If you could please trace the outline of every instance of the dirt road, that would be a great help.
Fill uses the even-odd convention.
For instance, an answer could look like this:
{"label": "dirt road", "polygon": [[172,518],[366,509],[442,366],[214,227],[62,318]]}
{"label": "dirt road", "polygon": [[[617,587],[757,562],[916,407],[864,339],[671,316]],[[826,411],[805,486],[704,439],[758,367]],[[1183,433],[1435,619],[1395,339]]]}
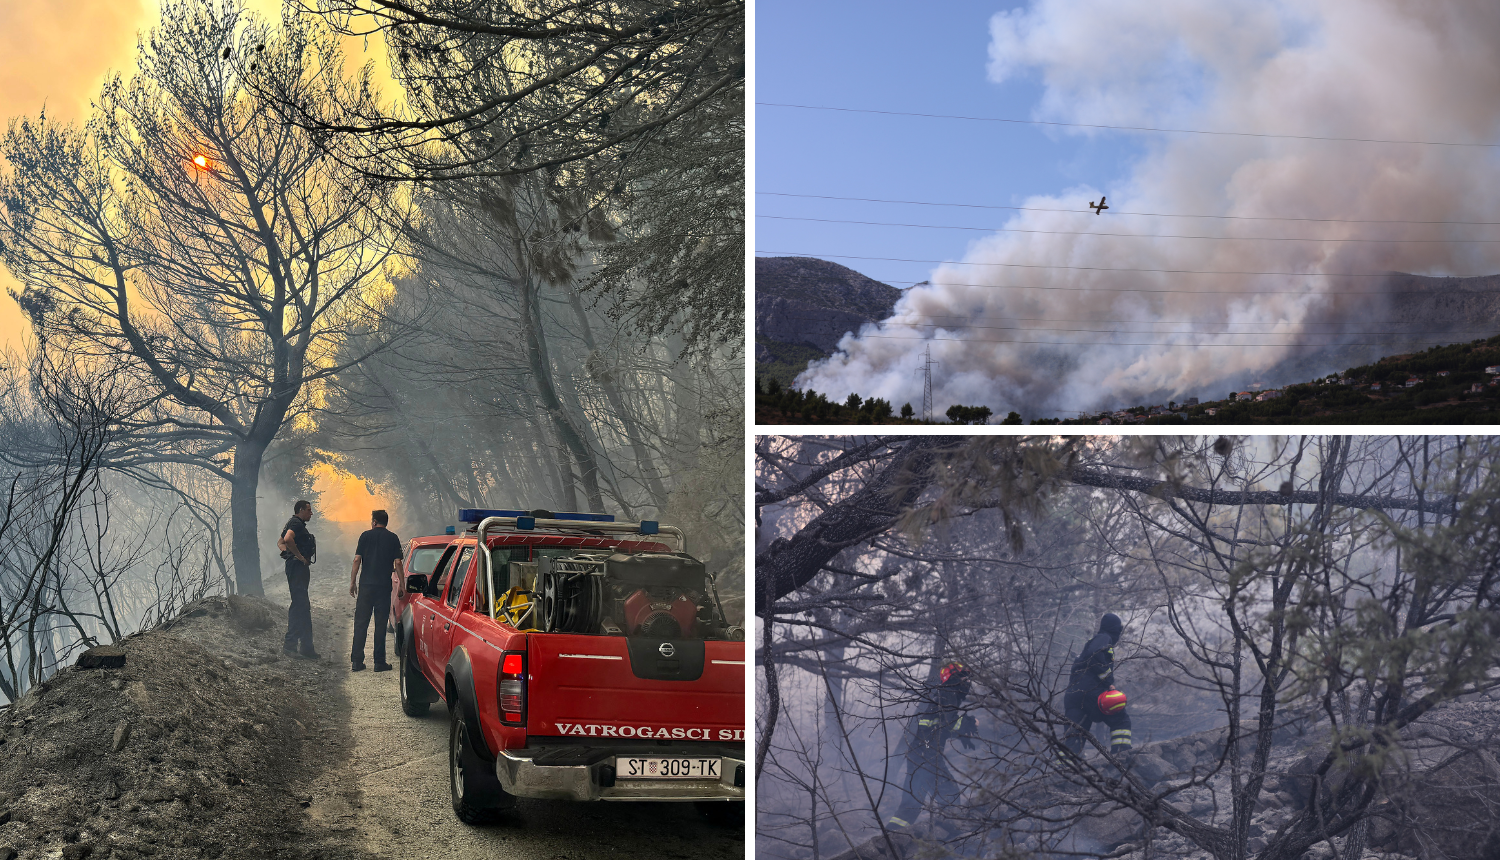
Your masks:
{"label": "dirt road", "polygon": [[[691,804],[647,803],[577,803],[523,799],[501,823],[480,827],[465,826],[454,816],[448,794],[447,712],[438,704],[425,718],[406,718],[399,706],[396,673],[349,672],[354,600],[348,594],[347,569],[329,565],[315,572],[311,590],[317,647],[339,680],[329,686],[328,714],[317,722],[334,763],[303,788],[311,798],[309,829],[324,831],[330,839],[373,857],[440,856],[457,860],[503,856],[520,860],[571,860],[597,857],[688,858],[713,860],[745,857],[744,830],[711,825],[701,819]],[[267,580],[268,597],[285,605],[288,598],[284,581]]]}

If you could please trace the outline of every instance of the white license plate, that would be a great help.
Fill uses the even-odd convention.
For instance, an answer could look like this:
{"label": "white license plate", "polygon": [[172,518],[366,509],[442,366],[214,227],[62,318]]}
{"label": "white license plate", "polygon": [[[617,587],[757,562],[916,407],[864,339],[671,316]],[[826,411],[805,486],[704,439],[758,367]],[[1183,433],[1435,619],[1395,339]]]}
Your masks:
{"label": "white license plate", "polygon": [[721,775],[721,758],[661,757],[632,757],[616,756],[616,777],[622,779],[719,779]]}

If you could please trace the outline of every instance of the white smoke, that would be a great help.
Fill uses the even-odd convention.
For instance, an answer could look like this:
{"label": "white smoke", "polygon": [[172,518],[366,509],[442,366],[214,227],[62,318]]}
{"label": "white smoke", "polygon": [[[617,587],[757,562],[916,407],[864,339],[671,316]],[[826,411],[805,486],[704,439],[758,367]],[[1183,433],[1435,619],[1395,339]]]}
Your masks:
{"label": "white smoke", "polygon": [[[1391,316],[1382,301],[1341,292],[1381,289],[1381,279],[1346,275],[1391,271],[1463,276],[1500,272],[1500,245],[1456,240],[1500,238],[1497,228],[1471,225],[1366,224],[1137,217],[1114,213],[1137,212],[1322,219],[1500,222],[1500,150],[1490,148],[1181,134],[1143,134],[1145,150],[1123,183],[1104,189],[1080,186],[1020,204],[1072,212],[1019,212],[1003,226],[1016,229],[1206,236],[1314,238],[1318,241],[1242,241],[999,233],[971,244],[962,264],[935,268],[929,285],[908,290],[890,320],[844,339],[837,355],[808,369],[797,384],[839,396],[850,390],[899,402],[920,402],[920,354],[927,345],[942,364],[934,371],[934,404],[984,404],[1032,417],[1196,396],[1217,399],[1309,349],[1274,345],[1378,341]],[[1495,142],[1500,123],[1500,3],[1457,0],[1036,0],[1030,8],[997,14],[991,21],[990,76],[996,83],[1035,71],[1045,88],[1034,118],[1061,122],[1410,141]],[[1316,273],[1313,277],[1186,274],[1182,271]],[[1098,218],[1083,206],[1105,193],[1114,212]],[[996,263],[1109,268],[1010,268]],[[1001,341],[1066,341],[1072,345],[994,343]],[[1128,287],[1187,292],[1118,292]],[[1034,327],[1125,331],[1044,331]],[[1057,133],[1121,135],[1076,129]],[[1216,345],[1145,347],[1141,343]]]}

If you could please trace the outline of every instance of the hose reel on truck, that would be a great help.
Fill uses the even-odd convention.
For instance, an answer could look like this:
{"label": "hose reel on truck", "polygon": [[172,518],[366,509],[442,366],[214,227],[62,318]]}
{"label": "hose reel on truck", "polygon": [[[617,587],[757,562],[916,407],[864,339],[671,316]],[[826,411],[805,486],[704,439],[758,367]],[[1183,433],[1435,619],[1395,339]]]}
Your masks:
{"label": "hose reel on truck", "polygon": [[598,631],[602,620],[604,605],[604,560],[594,554],[583,554],[579,556],[556,559],[540,577],[540,629],[544,632],[590,633]]}

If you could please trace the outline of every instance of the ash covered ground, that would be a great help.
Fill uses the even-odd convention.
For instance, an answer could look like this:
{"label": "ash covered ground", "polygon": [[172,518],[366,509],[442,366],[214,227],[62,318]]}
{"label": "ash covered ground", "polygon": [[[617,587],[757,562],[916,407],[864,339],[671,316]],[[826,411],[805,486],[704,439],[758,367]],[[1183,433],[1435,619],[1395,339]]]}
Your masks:
{"label": "ash covered ground", "polygon": [[399,709],[395,673],[350,673],[348,659],[353,603],[346,580],[328,568],[314,574],[312,593],[318,662],[284,656],[281,647],[285,625],[284,582],[266,581],[271,598],[215,597],[190,605],[179,619],[96,652],[125,654],[123,668],[66,668],[0,715],[0,858],[167,858],[270,857],[300,860],[411,856],[543,858],[557,860],[590,857],[734,858],[744,856],[744,830],[711,825],[688,804],[580,804],[524,799],[505,821],[479,829],[457,822],[448,803],[446,714],[439,706],[425,719],[406,718]]}
{"label": "ash covered ground", "polygon": [[22,857],[181,857],[258,856],[300,858],[338,858],[358,855],[307,830],[305,777],[335,764],[347,751],[348,735],[338,730],[337,679],[333,664],[288,658],[280,652],[284,609],[261,598],[212,598],[189,606],[183,616],[159,629],[125,639],[115,648],[127,658],[122,668],[67,668],[34,689],[0,716],[4,755],[0,759],[0,817],[9,816],[0,832],[0,858],[18,850]]}

